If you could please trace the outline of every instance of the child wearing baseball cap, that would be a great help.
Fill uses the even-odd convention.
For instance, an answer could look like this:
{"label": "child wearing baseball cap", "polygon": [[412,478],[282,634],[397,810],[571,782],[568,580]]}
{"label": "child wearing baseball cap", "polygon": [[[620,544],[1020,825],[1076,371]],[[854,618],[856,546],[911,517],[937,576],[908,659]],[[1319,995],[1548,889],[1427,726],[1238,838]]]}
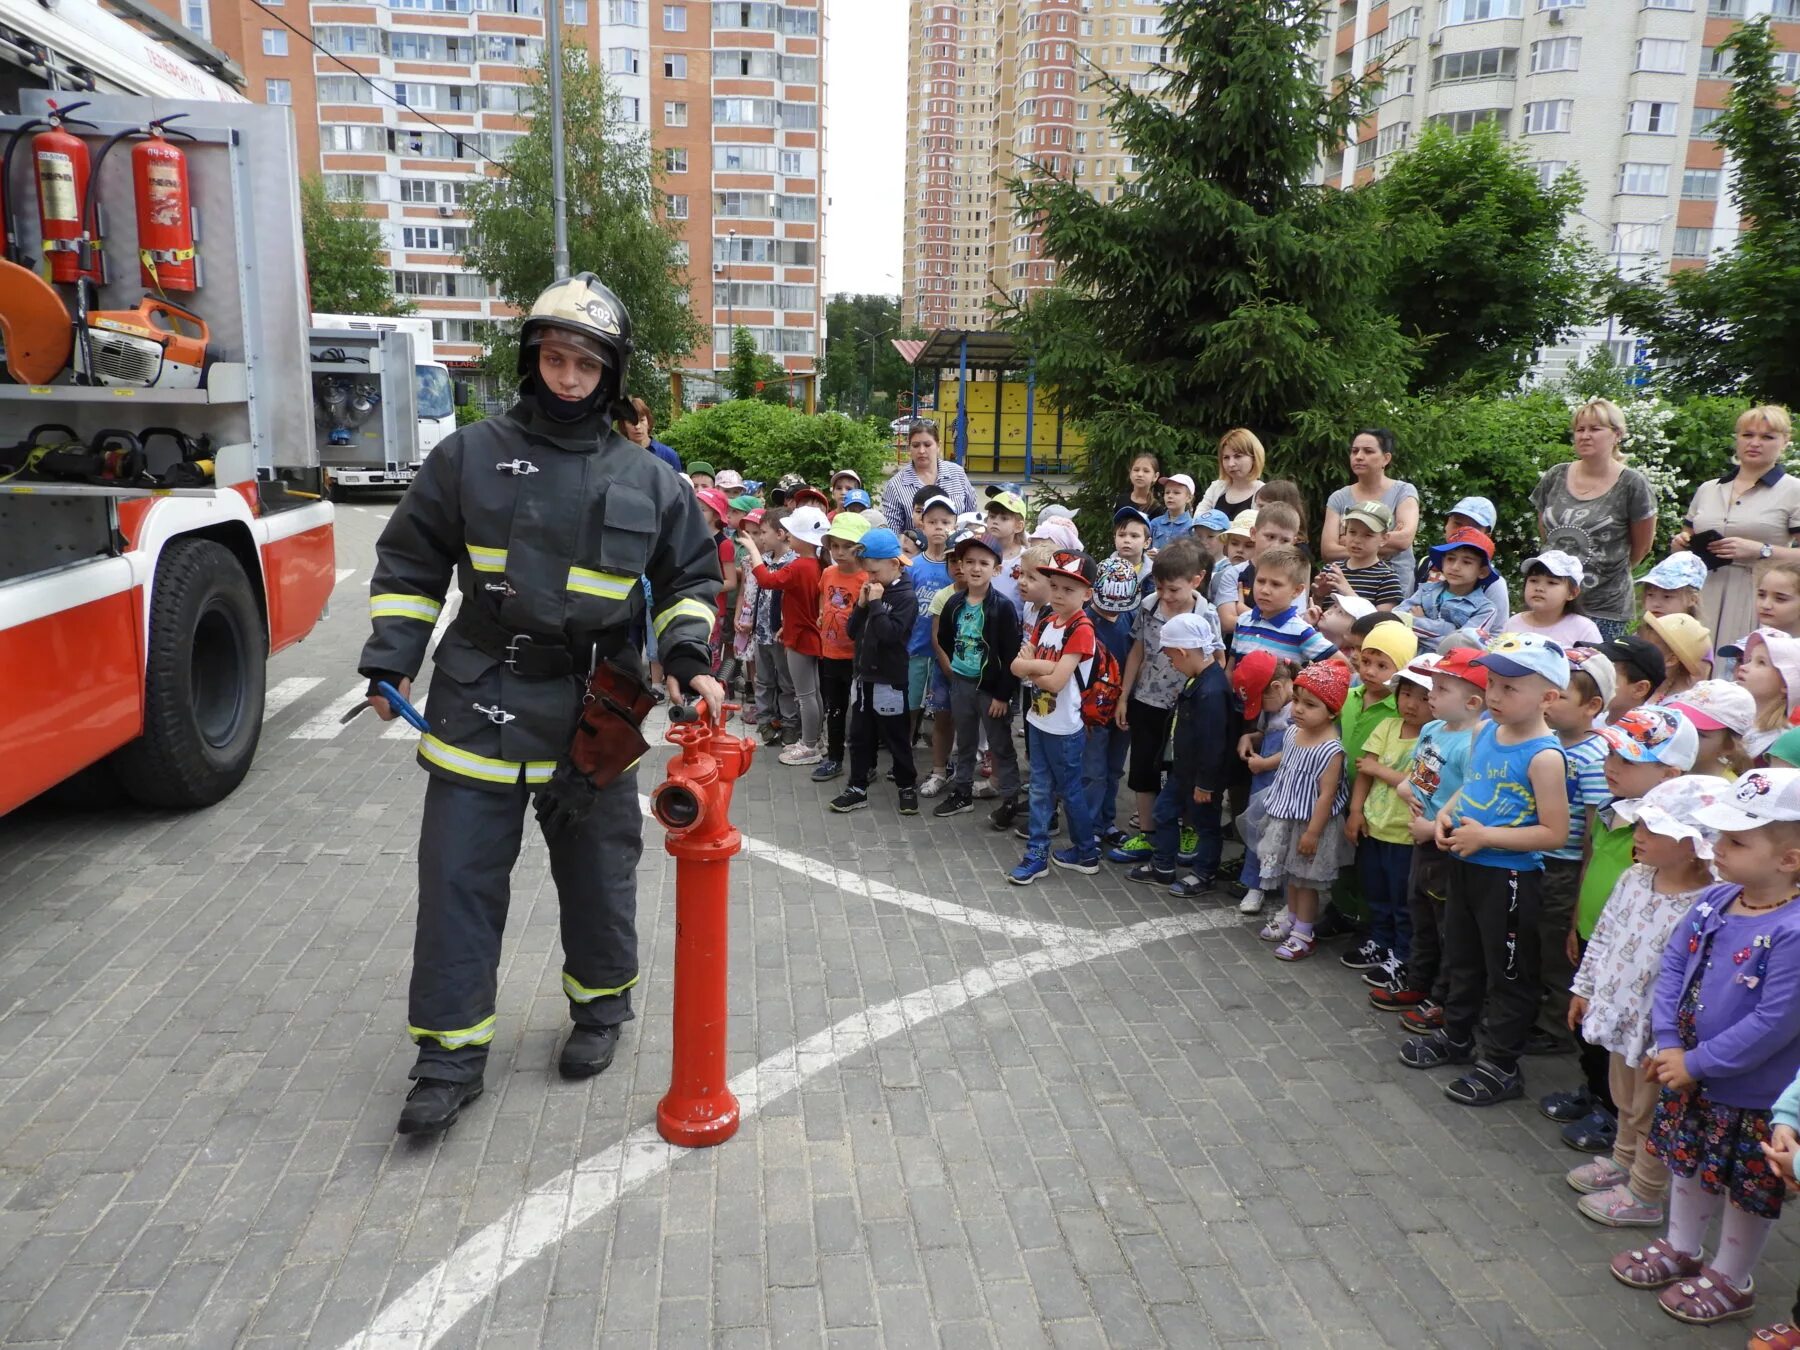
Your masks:
{"label": "child wearing baseball cap", "polygon": [[1639,800],[1618,803],[1617,815],[1633,825],[1635,861],[1616,882],[1572,980],[1566,1023],[1587,1043],[1607,1052],[1610,1090],[1619,1116],[1612,1152],[1568,1171],[1568,1184],[1583,1195],[1577,1206],[1585,1216],[1612,1227],[1661,1225],[1669,1182],[1669,1168],[1645,1147],[1660,1089],[1639,1067],[1653,1040],[1650,1021],[1652,992],[1671,931],[1713,880],[1710,866],[1713,834],[1694,823],[1694,811],[1728,794],[1732,786],[1722,778],[1687,774],[1660,784]]}
{"label": "child wearing baseball cap", "polygon": [[[1634,1289],[1658,1290],[1661,1309],[1681,1321],[1703,1325],[1743,1315],[1755,1305],[1752,1273],[1784,1203],[1784,1178],[1757,1146],[1772,1138],[1772,1108],[1800,1071],[1800,903],[1800,778],[1798,770],[1752,769],[1724,796],[1693,811],[1694,824],[1719,831],[1712,865],[1722,884],[1703,889],[1665,949],[1651,1008],[1652,1043],[1644,1071],[1662,1086],[1647,1146],[1672,1172],[1667,1236],[1613,1258],[1614,1277]],[[1722,1213],[1720,1234],[1710,1262],[1703,1257],[1707,1232]]]}
{"label": "child wearing baseball cap", "polygon": [[1407,898],[1410,924],[1410,950],[1404,971],[1384,985],[1371,988],[1370,1004],[1379,1010],[1399,1012],[1406,1030],[1426,1035],[1442,1026],[1446,988],[1442,973],[1442,935],[1451,855],[1436,843],[1436,818],[1460,788],[1467,772],[1473,738],[1483,716],[1489,671],[1476,663],[1480,649],[1458,647],[1438,657],[1417,658],[1408,670],[1424,670],[1431,683],[1427,703],[1433,718],[1419,729],[1408,779],[1396,789],[1409,808],[1413,851]]}
{"label": "child wearing baseball cap", "polygon": [[[1463,1105],[1486,1106],[1523,1095],[1519,1061],[1539,1003],[1538,923],[1543,851],[1560,846],[1568,835],[1568,808],[1562,751],[1545,720],[1545,708],[1569,682],[1568,660],[1559,645],[1536,634],[1502,634],[1477,661],[1490,672],[1486,697],[1490,721],[1475,734],[1465,781],[1437,817],[1436,842],[1454,855],[1450,868],[1442,960],[1449,985],[1442,1028],[1404,1043],[1400,1061],[1417,1069],[1471,1063],[1468,1073],[1445,1086],[1445,1096]],[[1477,1053],[1476,1033],[1485,1016],[1484,1043]]]}
{"label": "child wearing baseball cap", "polygon": [[1735,680],[1757,701],[1754,729],[1744,737],[1745,752],[1760,763],[1770,745],[1792,722],[1794,711],[1800,704],[1800,638],[1793,638],[1777,629],[1758,628],[1743,640]]}
{"label": "child wearing baseball cap", "polygon": [[1707,568],[1700,558],[1691,552],[1682,551],[1673,553],[1658,563],[1635,583],[1641,587],[1641,615],[1686,614],[1697,618],[1700,612],[1701,596],[1707,577]]}
{"label": "child wearing baseball cap", "polygon": [[986,531],[1001,543],[1002,552],[1000,564],[993,581],[994,589],[1013,603],[1016,608],[1023,608],[1019,589],[1026,530],[1026,502],[1014,492],[1002,489],[987,498],[985,509]]}
{"label": "child wearing baseball cap", "polygon": [[797,557],[779,569],[767,563],[756,540],[747,533],[740,533],[738,543],[760,588],[782,594],[783,600],[780,638],[799,708],[800,724],[798,739],[787,745],[778,758],[780,763],[791,766],[814,766],[823,760],[824,736],[823,703],[819,692],[818,663],[822,648],[819,629],[820,589],[823,568],[819,555],[830,524],[822,508],[809,504],[795,508],[782,518],[781,527]]}
{"label": "child wearing baseball cap", "polygon": [[1384,502],[1356,502],[1342,513],[1341,540],[1347,556],[1322,568],[1315,586],[1315,598],[1325,604],[1333,594],[1352,593],[1381,610],[1393,610],[1404,597],[1399,576],[1393,565],[1382,558],[1380,550],[1395,522],[1394,513]]}
{"label": "child wearing baseball cap", "polygon": [[1341,820],[1348,798],[1348,778],[1337,720],[1349,689],[1349,670],[1340,660],[1325,660],[1306,666],[1295,676],[1291,724],[1284,735],[1275,776],[1265,794],[1265,816],[1258,847],[1258,868],[1265,889],[1278,878],[1286,884],[1287,906],[1261,929],[1261,939],[1278,944],[1273,955],[1284,961],[1298,961],[1313,955],[1321,889],[1332,885],[1349,852]]}
{"label": "child wearing baseball cap", "polygon": [[1501,617],[1484,588],[1493,571],[1494,543],[1483,531],[1467,528],[1453,531],[1444,543],[1430,549],[1432,564],[1442,579],[1424,583],[1407,600],[1404,606],[1414,617],[1414,628],[1422,637],[1437,638],[1463,628],[1486,632],[1494,631]]}
{"label": "child wearing baseball cap", "polygon": [[[1099,573],[1092,558],[1076,551],[1058,550],[1036,570],[1047,591],[1046,609],[1012,661],[1011,674],[1030,683],[1033,691],[1026,719],[1031,775],[1027,848],[1021,862],[1007,874],[1012,885],[1030,885],[1047,871],[1050,864],[1091,875],[1100,871],[1100,854],[1083,767],[1085,732],[1081,691],[1100,645],[1085,607]],[[1051,854],[1050,824],[1060,802],[1071,832],[1072,844]]]}
{"label": "child wearing baseball cap", "polygon": [[[1413,850],[1409,823],[1411,811],[1397,789],[1408,780],[1420,731],[1430,717],[1429,703],[1432,681],[1428,670],[1402,664],[1392,679],[1392,699],[1398,714],[1380,720],[1367,735],[1355,766],[1345,837],[1354,844],[1357,881],[1370,916],[1370,929],[1364,954],[1377,957],[1374,964],[1350,966],[1362,969],[1364,982],[1373,988],[1403,986],[1410,954],[1412,928],[1408,894]],[[1366,645],[1360,655],[1367,656],[1372,649]]]}
{"label": "child wearing baseball cap", "polygon": [[1735,683],[1719,679],[1701,680],[1666,704],[1687,716],[1699,733],[1699,747],[1692,773],[1736,779],[1749,765],[1741,744],[1741,737],[1754,728],[1755,701],[1748,691]]}
{"label": "child wearing baseball cap", "polygon": [[918,814],[917,776],[911,744],[906,696],[909,664],[908,649],[919,601],[901,557],[900,539],[893,531],[880,527],[866,531],[856,549],[865,577],[847,628],[854,650],[848,746],[849,772],[846,788],[828,803],[831,811],[844,814],[866,807],[878,741],[890,755],[900,815]]}
{"label": "child wearing baseball cap", "polygon": [[1151,548],[1159,551],[1175,540],[1187,537],[1194,523],[1191,508],[1195,498],[1195,484],[1193,478],[1185,473],[1162,477],[1159,481],[1163,491],[1163,514],[1151,520]]}
{"label": "child wearing baseball cap", "polygon": [[[1211,622],[1196,612],[1177,613],[1159,627],[1158,650],[1183,680],[1173,711],[1173,768],[1156,795],[1146,821],[1153,849],[1149,858],[1133,866],[1127,875],[1131,881],[1167,886],[1172,895],[1192,899],[1212,889],[1222,850],[1221,808],[1229,767],[1228,740],[1219,731],[1230,719],[1230,685],[1215,655],[1223,647]],[[1182,857],[1182,836],[1190,826],[1195,837],[1193,851]],[[1188,861],[1193,871],[1177,880],[1177,862]]]}
{"label": "child wearing baseball cap", "polygon": [[1552,549],[1528,559],[1523,566],[1522,609],[1503,620],[1506,631],[1537,632],[1555,641],[1566,650],[1576,645],[1599,646],[1603,640],[1599,627],[1581,610],[1580,599],[1586,573],[1581,560],[1566,552]]}

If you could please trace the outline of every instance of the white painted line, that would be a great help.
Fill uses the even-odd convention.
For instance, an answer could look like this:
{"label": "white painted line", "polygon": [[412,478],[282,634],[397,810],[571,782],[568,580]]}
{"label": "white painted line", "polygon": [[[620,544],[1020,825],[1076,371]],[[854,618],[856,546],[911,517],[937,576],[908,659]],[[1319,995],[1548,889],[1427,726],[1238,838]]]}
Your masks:
{"label": "white painted line", "polygon": [[293,677],[282,681],[266,692],[263,719],[265,723],[290,706],[313,689],[324,682],[322,677]]}
{"label": "white painted line", "polygon": [[355,575],[357,569],[351,568],[340,568],[336,570],[336,576],[334,585],[340,585],[348,578]]}
{"label": "white painted line", "polygon": [[366,699],[367,681],[360,682],[336,698],[322,711],[308,720],[290,734],[290,739],[326,740],[333,739],[346,729],[339,719],[352,708]]}
{"label": "white painted line", "polygon": [[[420,734],[412,725],[401,718],[396,717],[382,732],[382,740],[404,740],[409,741],[416,740]],[[422,702],[415,706],[423,706]]]}
{"label": "white painted line", "polygon": [[[496,1220],[484,1227],[388,1305],[364,1331],[343,1344],[343,1350],[430,1349],[528,1262],[679,1161],[688,1151],[663,1142],[652,1123],[537,1187]],[[1223,907],[1080,936],[966,971],[942,983],[858,1012],[744,1071],[729,1081],[745,1123],[819,1074],[912,1026],[922,1025],[986,995],[1043,974],[1200,931],[1238,925],[1235,909]]]}

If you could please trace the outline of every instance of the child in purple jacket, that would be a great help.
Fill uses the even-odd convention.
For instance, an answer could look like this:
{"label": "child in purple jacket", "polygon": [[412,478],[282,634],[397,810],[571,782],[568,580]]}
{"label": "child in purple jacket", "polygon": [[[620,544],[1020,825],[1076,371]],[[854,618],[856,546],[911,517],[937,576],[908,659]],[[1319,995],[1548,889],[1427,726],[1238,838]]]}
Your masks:
{"label": "child in purple jacket", "polygon": [[[1771,1108],[1800,1070],[1800,904],[1793,903],[1800,894],[1800,769],[1755,769],[1740,778],[1729,796],[1694,811],[1694,822],[1722,832],[1715,850],[1714,870],[1727,884],[1705,888],[1669,941],[1655,990],[1652,1018],[1654,1045],[1645,1070],[1664,1085],[1647,1146],[1673,1173],[1667,1237],[1613,1259],[1614,1277],[1635,1289],[1658,1290],[1661,1309],[1685,1323],[1708,1324],[1743,1315],[1754,1306],[1752,1273],[1781,1208],[1784,1184],[1760,1146],[1771,1138]],[[1702,1238],[1723,1210],[1720,1238],[1711,1262],[1702,1261]]]}

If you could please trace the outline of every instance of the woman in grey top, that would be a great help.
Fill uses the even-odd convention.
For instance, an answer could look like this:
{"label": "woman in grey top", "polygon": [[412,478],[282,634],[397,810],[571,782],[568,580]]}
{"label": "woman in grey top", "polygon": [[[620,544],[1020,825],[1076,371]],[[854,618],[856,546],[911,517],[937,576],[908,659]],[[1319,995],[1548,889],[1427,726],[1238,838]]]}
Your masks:
{"label": "woman in grey top", "polygon": [[1356,503],[1381,501],[1393,513],[1394,523],[1380,547],[1380,557],[1391,564],[1401,585],[1402,595],[1410,595],[1415,588],[1413,545],[1419,522],[1420,506],[1418,493],[1413,484],[1387,477],[1395,446],[1392,431],[1377,428],[1358,431],[1351,442],[1349,459],[1353,482],[1328,497],[1322,526],[1321,553],[1327,563],[1347,558],[1348,551],[1342,540],[1343,515]]}
{"label": "woman in grey top", "polygon": [[1656,511],[1653,493],[1644,475],[1626,465],[1621,445],[1627,435],[1623,412],[1610,400],[1596,399],[1577,409],[1571,422],[1576,459],[1547,469],[1531,493],[1544,547],[1569,553],[1582,561],[1588,580],[1581,593],[1582,607],[1608,641],[1624,635],[1633,617],[1632,569],[1649,553],[1655,538]]}

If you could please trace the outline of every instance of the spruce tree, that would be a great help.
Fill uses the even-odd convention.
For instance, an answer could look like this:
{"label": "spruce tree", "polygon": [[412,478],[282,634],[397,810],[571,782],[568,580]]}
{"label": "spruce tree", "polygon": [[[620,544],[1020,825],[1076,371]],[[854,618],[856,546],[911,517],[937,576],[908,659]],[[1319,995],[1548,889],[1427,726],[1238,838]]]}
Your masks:
{"label": "spruce tree", "polygon": [[1343,480],[1343,451],[1355,410],[1402,394],[1415,358],[1382,302],[1386,252],[1371,194],[1340,191],[1317,182],[1321,160],[1339,152],[1364,90],[1356,81],[1322,89],[1315,60],[1324,32],[1316,9],[1286,0],[1173,0],[1163,8],[1167,55],[1161,92],[1139,92],[1094,74],[1110,93],[1108,119],[1139,176],[1112,201],[1100,200],[1101,185],[1033,170],[1012,183],[1020,220],[1041,226],[1043,253],[1057,264],[1056,284],[1008,315],[1036,360],[1037,374],[1086,430],[1088,448],[1086,500],[1109,507],[1133,455],[1146,448],[1205,483],[1215,476],[1217,438],[1234,425],[1251,427],[1270,449],[1269,476],[1294,476],[1314,499]]}

